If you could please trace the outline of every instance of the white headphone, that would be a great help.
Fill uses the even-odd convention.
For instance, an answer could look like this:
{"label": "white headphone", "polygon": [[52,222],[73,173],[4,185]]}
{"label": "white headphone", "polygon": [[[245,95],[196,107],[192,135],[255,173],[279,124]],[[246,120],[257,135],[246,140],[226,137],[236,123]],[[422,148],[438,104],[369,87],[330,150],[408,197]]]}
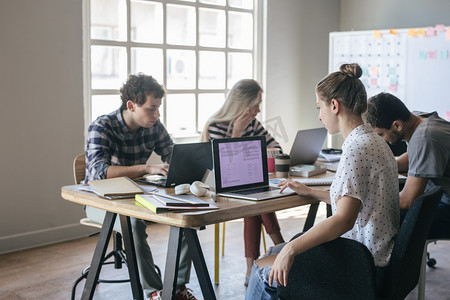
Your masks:
{"label": "white headphone", "polygon": [[190,186],[190,191],[196,196],[201,197],[207,195],[208,192],[210,187],[202,182],[200,181],[194,181]]}

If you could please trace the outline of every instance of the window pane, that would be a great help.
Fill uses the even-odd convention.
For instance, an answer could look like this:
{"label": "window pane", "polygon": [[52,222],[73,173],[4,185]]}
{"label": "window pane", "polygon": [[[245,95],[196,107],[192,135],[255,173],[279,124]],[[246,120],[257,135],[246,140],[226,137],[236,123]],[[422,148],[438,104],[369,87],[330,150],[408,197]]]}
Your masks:
{"label": "window pane", "polygon": [[206,89],[220,89],[225,87],[225,56],[223,52],[199,51],[199,88]]}
{"label": "window pane", "polygon": [[251,14],[247,13],[229,12],[229,16],[228,25],[229,23],[228,41],[229,47],[233,48],[248,49],[253,49],[253,18]]}
{"label": "window pane", "polygon": [[253,66],[253,61],[252,54],[248,53],[228,53],[228,88],[232,88],[233,85],[239,80],[247,78],[253,78],[252,74]]}
{"label": "window pane", "polygon": [[228,0],[229,6],[234,7],[248,9],[253,9],[253,1],[255,0]]}
{"label": "window pane", "polygon": [[97,46],[91,46],[91,68],[92,84],[91,82],[92,89],[119,89],[126,80],[127,76],[127,62],[126,47]]}
{"label": "window pane", "polygon": [[127,12],[126,4],[125,0],[91,0],[90,10],[91,30],[91,39],[111,40],[126,41]]}
{"label": "window pane", "polygon": [[199,100],[198,105],[198,130],[199,132],[203,131],[206,122],[223,104],[225,100],[224,94],[215,94],[211,93],[209,94],[199,94],[198,97]]}
{"label": "window pane", "polygon": [[97,118],[99,116],[106,114],[108,114],[113,111],[118,109],[121,105],[121,100],[119,95],[94,95],[93,97],[92,95],[91,108],[91,122]]}
{"label": "window pane", "polygon": [[199,43],[201,46],[220,47],[225,47],[225,13],[224,11],[209,9],[205,9],[199,8]]}
{"label": "window pane", "polygon": [[195,94],[170,94],[166,96],[167,114],[167,130],[172,133],[178,136],[183,135],[191,134],[195,132]]}
{"label": "window pane", "polygon": [[186,50],[167,50],[167,87],[170,89],[195,89],[196,65],[196,57],[194,51]]}
{"label": "window pane", "polygon": [[188,45],[192,46],[195,45],[196,35],[196,16],[194,7],[167,4],[167,44],[184,45]]}
{"label": "window pane", "polygon": [[226,2],[225,0],[201,0],[198,2],[203,3],[217,5],[219,5],[224,6]]}
{"label": "window pane", "polygon": [[135,0],[131,2],[131,40],[136,42],[159,43],[163,43],[163,15],[162,4],[160,3],[145,1],[139,1]]}
{"label": "window pane", "polygon": [[163,82],[163,54],[162,49],[140,48],[131,48],[131,73],[134,74],[141,72],[147,75],[152,75],[161,85]]}

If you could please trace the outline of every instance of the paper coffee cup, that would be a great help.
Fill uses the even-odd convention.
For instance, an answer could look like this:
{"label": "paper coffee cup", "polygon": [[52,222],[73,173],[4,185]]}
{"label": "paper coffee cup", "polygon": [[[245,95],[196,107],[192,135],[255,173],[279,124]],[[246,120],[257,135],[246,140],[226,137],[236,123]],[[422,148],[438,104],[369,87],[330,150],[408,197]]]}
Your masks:
{"label": "paper coffee cup", "polygon": [[281,178],[287,178],[289,174],[290,160],[290,156],[287,154],[279,154],[275,156],[275,163],[276,177]]}

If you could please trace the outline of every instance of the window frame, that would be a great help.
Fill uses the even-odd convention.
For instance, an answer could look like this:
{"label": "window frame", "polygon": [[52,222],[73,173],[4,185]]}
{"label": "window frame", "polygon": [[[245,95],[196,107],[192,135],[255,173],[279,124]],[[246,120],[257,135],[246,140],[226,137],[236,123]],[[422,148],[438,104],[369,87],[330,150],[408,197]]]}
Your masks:
{"label": "window frame", "polygon": [[[162,49],[163,55],[163,82],[159,82],[164,85],[167,94],[185,94],[187,93],[195,95],[195,130],[190,136],[178,136],[169,131],[173,139],[197,138],[202,133],[198,129],[199,115],[198,117],[199,103],[199,94],[220,93],[224,93],[225,96],[228,91],[228,54],[233,52],[238,53],[249,53],[253,55],[253,78],[263,84],[263,75],[265,71],[265,48],[264,43],[266,32],[265,24],[266,14],[267,0],[254,0],[253,15],[253,50],[228,48],[228,11],[245,12],[249,13],[249,9],[242,9],[228,6],[228,0],[225,6],[216,5],[201,3],[197,0],[193,2],[188,2],[177,0],[151,0],[162,3],[164,16],[166,12],[167,4],[176,4],[180,5],[193,6],[196,11],[196,46],[190,46],[170,45],[166,43],[166,18],[164,17],[163,26],[163,44],[157,44],[137,42],[130,41],[131,33],[131,24],[130,17],[131,13],[130,4],[131,0],[125,0],[127,9],[127,36],[125,41],[101,40],[91,39],[90,8],[90,0],[83,0],[83,86],[84,118],[85,136],[91,123],[92,113],[92,96],[101,95],[119,95],[120,86],[115,89],[92,89],[91,84],[91,46],[99,45],[102,46],[118,46],[126,48],[127,60],[127,79],[131,72],[131,49],[137,47]],[[171,49],[194,50],[197,56],[196,64],[195,89],[170,89],[166,87],[167,83],[167,50],[173,50]],[[226,15],[225,36],[225,47],[207,47],[199,45],[199,8],[224,10]],[[198,55],[200,51],[217,51],[225,53],[225,84],[224,89],[200,89],[198,72],[199,68],[199,62]],[[161,118],[165,126],[167,121],[167,106],[163,100]],[[261,115],[265,116],[265,105],[263,104],[261,108]]]}

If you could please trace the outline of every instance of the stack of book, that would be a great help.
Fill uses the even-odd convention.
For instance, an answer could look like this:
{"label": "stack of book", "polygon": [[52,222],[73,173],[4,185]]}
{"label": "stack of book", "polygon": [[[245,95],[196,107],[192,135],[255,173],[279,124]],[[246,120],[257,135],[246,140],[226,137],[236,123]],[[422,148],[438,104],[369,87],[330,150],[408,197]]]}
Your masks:
{"label": "stack of book", "polygon": [[179,212],[199,211],[219,209],[216,205],[198,198],[193,195],[176,195],[160,194],[154,193],[150,195],[135,194],[135,199],[138,205],[145,207],[156,213]]}

